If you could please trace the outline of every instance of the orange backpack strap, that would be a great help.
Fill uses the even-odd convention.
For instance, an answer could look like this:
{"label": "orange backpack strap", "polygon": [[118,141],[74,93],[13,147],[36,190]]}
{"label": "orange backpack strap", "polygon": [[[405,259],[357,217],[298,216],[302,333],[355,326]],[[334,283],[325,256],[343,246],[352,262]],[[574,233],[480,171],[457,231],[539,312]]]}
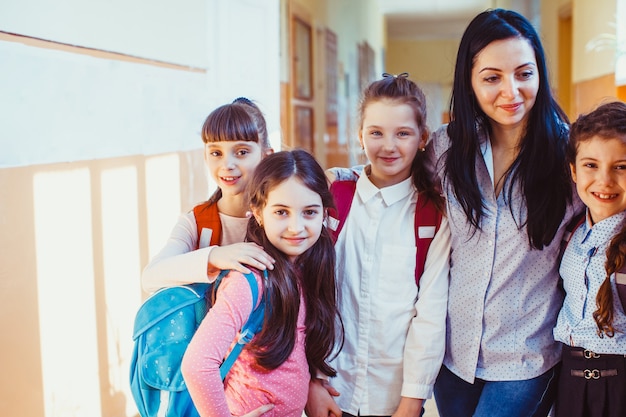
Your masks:
{"label": "orange backpack strap", "polygon": [[[415,240],[417,249],[416,256],[415,279],[416,283],[419,287],[419,281],[424,270],[425,261],[427,256],[429,247],[441,223],[442,215],[431,200],[421,197],[425,200],[419,199],[416,206],[414,226],[415,230]],[[348,215],[356,190],[356,181],[346,180],[332,182],[330,187],[337,209],[329,209],[328,228],[336,243],[336,241]]]}
{"label": "orange backpack strap", "polygon": [[200,248],[200,237],[201,239],[203,229],[210,229],[211,231],[210,245],[213,246],[220,244],[222,228],[218,208],[216,203],[205,202],[205,203],[195,206],[193,210],[197,226],[198,244],[197,250]]}

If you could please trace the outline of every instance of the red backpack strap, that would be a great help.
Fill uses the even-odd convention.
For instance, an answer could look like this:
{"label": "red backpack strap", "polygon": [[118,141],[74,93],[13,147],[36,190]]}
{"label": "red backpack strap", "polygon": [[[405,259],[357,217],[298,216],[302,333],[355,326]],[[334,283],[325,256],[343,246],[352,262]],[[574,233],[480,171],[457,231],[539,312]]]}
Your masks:
{"label": "red backpack strap", "polygon": [[430,245],[441,223],[442,218],[442,214],[431,200],[426,198],[424,194],[420,194],[416,203],[414,227],[415,227],[415,239],[417,250],[416,255],[415,278],[416,283],[419,288],[419,281],[423,273],[426,259]]}
{"label": "red backpack strap", "polygon": [[202,230],[206,228],[212,230],[210,241],[210,246],[219,245],[220,243],[222,228],[218,208],[216,203],[205,202],[205,203],[195,206],[193,210],[197,226],[198,245],[197,249],[199,249],[200,241],[202,234]]}
{"label": "red backpack strap", "polygon": [[330,209],[328,219],[328,229],[336,242],[339,235],[342,229],[351,207],[352,202],[356,191],[356,181],[348,180],[342,180],[340,181],[335,181],[330,185],[330,190],[335,202],[336,209]]}
{"label": "red backpack strap", "polygon": [[563,236],[560,249],[559,259],[561,259],[570,240],[575,230],[579,228],[586,220],[586,213],[584,210],[583,212],[575,215],[566,226]]}
{"label": "red backpack strap", "polygon": [[[416,205],[414,227],[415,239],[417,249],[416,254],[415,281],[418,286],[421,275],[423,274],[425,262],[429,247],[441,223],[442,215],[433,202],[423,197],[418,199],[418,203]],[[329,188],[334,198],[337,209],[329,209],[328,228],[336,243],[336,241],[342,229],[349,212],[356,190],[356,181],[346,180],[334,181]]]}
{"label": "red backpack strap", "polygon": [[625,312],[626,310],[626,264],[615,273],[615,282],[618,295],[620,302]]}

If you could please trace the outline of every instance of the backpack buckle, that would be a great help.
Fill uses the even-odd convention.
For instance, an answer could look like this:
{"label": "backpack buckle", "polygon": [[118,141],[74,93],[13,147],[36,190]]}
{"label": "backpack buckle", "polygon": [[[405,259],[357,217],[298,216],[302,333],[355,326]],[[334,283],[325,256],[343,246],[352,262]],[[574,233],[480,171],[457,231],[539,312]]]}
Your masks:
{"label": "backpack buckle", "polygon": [[246,329],[240,333],[237,343],[240,344],[244,345],[250,342],[255,335],[250,329]]}

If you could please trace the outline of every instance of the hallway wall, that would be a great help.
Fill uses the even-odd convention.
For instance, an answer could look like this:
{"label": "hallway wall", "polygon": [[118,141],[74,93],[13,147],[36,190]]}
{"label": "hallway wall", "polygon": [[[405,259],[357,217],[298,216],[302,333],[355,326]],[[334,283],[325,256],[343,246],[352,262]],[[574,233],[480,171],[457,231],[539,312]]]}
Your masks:
{"label": "hallway wall", "polygon": [[[203,160],[200,131],[204,118],[213,108],[243,94],[257,101],[266,115],[275,148],[280,149],[279,66],[279,0],[232,0],[134,1],[22,0],[0,4],[0,221],[0,314],[5,324],[0,365],[8,377],[0,381],[0,415],[30,416],[126,417],[138,414],[129,391],[129,365],[134,315],[143,298],[139,278],[142,267],[164,243],[179,214],[206,198],[210,191]],[[240,28],[256,26],[254,38]]]}
{"label": "hallway wall", "polygon": [[[619,16],[617,12],[619,0],[562,0],[555,2],[543,0],[541,12],[542,20],[542,36],[548,58],[552,77],[558,81],[564,77],[571,81],[567,83],[554,83],[558,88],[557,95],[566,101],[561,103],[568,111],[570,119],[574,120],[580,114],[591,110],[603,101],[619,98],[625,101],[624,87],[619,86],[616,80],[616,61],[619,49],[615,41],[616,27],[626,25],[626,16]],[[570,33],[559,33],[559,27],[565,27]],[[568,26],[560,26],[562,21],[569,19]],[[571,48],[570,53],[563,54],[563,48]]]}

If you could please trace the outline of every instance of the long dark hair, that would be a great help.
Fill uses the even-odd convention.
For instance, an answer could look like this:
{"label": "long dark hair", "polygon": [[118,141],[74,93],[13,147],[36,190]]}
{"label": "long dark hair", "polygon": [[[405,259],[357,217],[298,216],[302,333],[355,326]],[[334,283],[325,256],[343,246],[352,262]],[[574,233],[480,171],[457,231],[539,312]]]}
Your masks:
{"label": "long dark hair", "polygon": [[[324,225],[317,242],[292,263],[269,241],[263,229],[252,216],[248,224],[246,240],[257,243],[276,260],[274,269],[268,273],[269,277],[265,290],[269,300],[265,322],[262,330],[249,346],[259,365],[267,369],[275,369],[287,359],[295,346],[297,323],[301,291],[306,307],[306,354],[312,376],[318,370],[331,377],[337,373],[327,362],[333,351],[337,337],[344,338],[336,301],[335,266],[335,252],[332,238]],[[320,195],[324,211],[334,206],[323,169],[310,154],[302,150],[278,152],[268,156],[260,163],[247,187],[247,194],[252,208],[261,209],[266,205],[269,193],[278,185],[294,176],[311,190]]]}
{"label": "long dark hair", "polygon": [[526,227],[530,245],[538,250],[550,244],[559,228],[571,198],[571,182],[565,161],[568,118],[552,96],[544,52],[538,34],[528,20],[514,11],[496,9],[482,12],[471,21],[461,39],[456,60],[450,112],[451,121],[447,130],[452,143],[446,155],[445,174],[452,186],[454,193],[472,226],[479,230],[485,208],[477,181],[475,159],[479,149],[479,129],[483,129],[489,134],[491,130],[489,120],[477,102],[472,90],[471,75],[477,54],[494,41],[516,38],[526,39],[534,50],[539,78],[539,86],[535,103],[530,112],[521,140],[519,154],[510,168],[504,195],[515,218],[511,204],[513,186],[518,183],[522,190],[527,210],[527,219],[518,221],[519,228]]}
{"label": "long dark hair", "polygon": [[[271,147],[268,136],[266,122],[263,114],[257,105],[246,97],[239,97],[231,103],[223,105],[217,108],[210,113],[205,120],[202,129],[202,139],[205,144],[208,143],[226,141],[243,141],[256,142],[265,150]],[[223,196],[219,187],[209,199],[209,203],[215,203]]]}
{"label": "long dark hair", "polygon": [[[575,166],[577,150],[580,143],[589,140],[593,137],[598,137],[604,139],[619,139],[626,145],[626,103],[617,101],[603,104],[590,113],[581,116],[572,124],[567,152],[568,161]],[[601,337],[605,334],[609,337],[613,337],[615,330],[613,326],[614,313],[613,306],[613,294],[610,280],[610,276],[621,269],[626,264],[626,226],[612,238],[606,253],[607,258],[605,263],[606,277],[600,287],[596,298],[597,310],[593,313],[598,329],[598,333]]]}
{"label": "long dark hair", "polygon": [[[413,109],[415,120],[420,132],[420,139],[425,141],[429,135],[429,130],[426,123],[427,115],[426,98],[420,87],[413,81],[408,78],[408,73],[402,73],[398,75],[393,75],[385,73],[382,79],[373,82],[364,89],[359,104],[359,128],[362,128],[365,110],[369,104],[386,100],[398,104],[407,104]],[[436,207],[441,210],[443,206],[443,200],[439,192],[435,189],[430,175],[427,170],[425,162],[425,153],[422,149],[417,152],[412,164],[411,171],[412,179],[417,191],[435,203]]]}

